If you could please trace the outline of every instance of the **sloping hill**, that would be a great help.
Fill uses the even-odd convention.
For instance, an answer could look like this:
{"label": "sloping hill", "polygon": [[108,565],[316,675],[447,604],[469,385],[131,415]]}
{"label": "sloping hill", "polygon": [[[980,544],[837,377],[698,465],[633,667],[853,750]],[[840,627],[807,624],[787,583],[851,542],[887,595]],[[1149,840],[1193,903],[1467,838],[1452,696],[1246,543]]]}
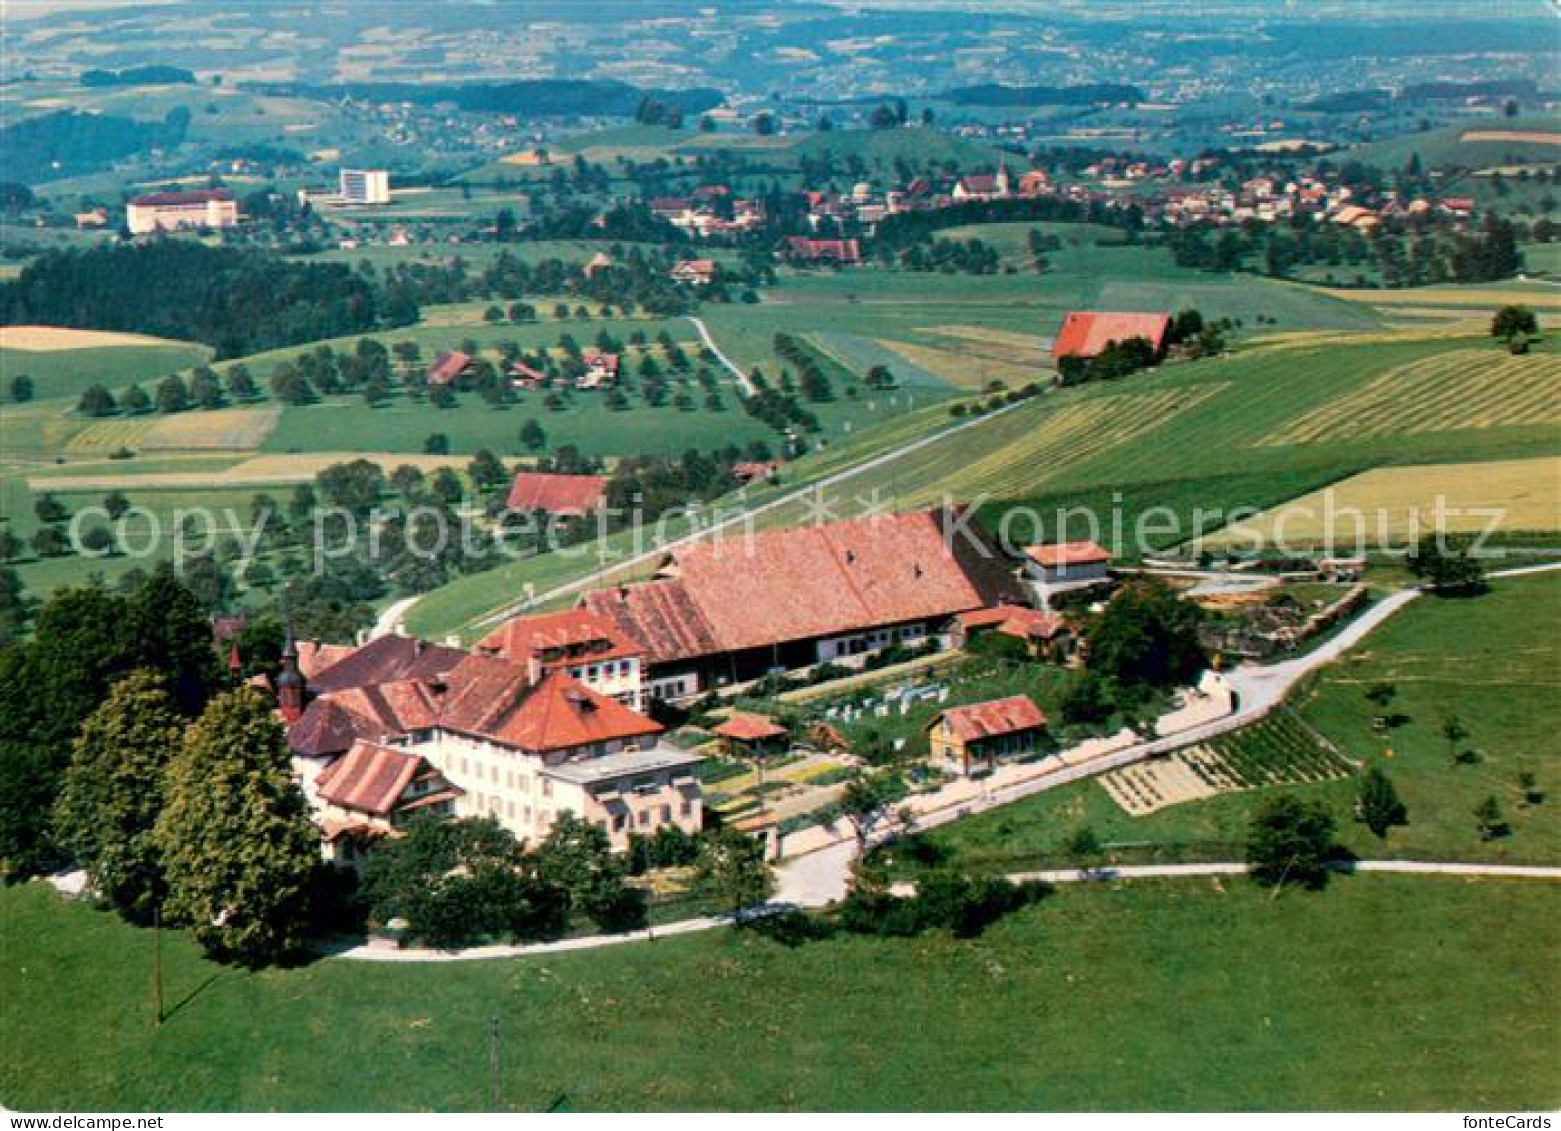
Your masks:
{"label": "sloping hill", "polygon": [[1416,154],[1426,168],[1452,168],[1479,169],[1510,164],[1561,161],[1561,130],[1552,118],[1492,118],[1488,120],[1467,121],[1421,133],[1410,134],[1353,147],[1339,155],[1341,161],[1352,159],[1384,168],[1402,168]]}

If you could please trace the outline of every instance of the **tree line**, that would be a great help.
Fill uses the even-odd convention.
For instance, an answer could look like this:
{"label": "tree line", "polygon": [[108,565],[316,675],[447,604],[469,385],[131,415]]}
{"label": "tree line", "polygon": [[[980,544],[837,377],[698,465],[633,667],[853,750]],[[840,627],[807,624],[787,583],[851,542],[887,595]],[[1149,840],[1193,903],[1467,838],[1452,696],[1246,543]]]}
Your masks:
{"label": "tree line", "polygon": [[72,251],[52,251],[26,266],[18,277],[0,286],[0,311],[6,324],[36,323],[138,333],[203,342],[213,347],[220,360],[263,350],[416,322],[419,313],[415,301],[389,301],[382,290],[344,264],[296,263],[263,252],[207,246],[194,241],[170,238]]}

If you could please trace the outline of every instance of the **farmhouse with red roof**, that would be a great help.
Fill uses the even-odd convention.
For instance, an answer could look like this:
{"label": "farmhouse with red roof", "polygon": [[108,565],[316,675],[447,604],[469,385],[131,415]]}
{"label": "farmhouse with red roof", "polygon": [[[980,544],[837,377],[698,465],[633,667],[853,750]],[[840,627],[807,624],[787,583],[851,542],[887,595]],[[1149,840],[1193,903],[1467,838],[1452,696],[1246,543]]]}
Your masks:
{"label": "farmhouse with red roof", "polygon": [[1096,357],[1113,343],[1122,343],[1134,338],[1147,340],[1157,357],[1164,352],[1170,325],[1170,315],[1160,314],[1074,311],[1067,314],[1053,344],[1052,353],[1054,359],[1075,358],[1086,360]]}
{"label": "farmhouse with red roof", "polygon": [[395,835],[402,815],[427,808],[460,816],[492,816],[521,839],[540,840],[560,812],[572,813],[603,828],[616,848],[626,848],[630,832],[648,835],[668,824],[693,833],[702,823],[699,783],[690,772],[701,756],[660,744],[661,725],[573,676],[572,669],[637,661],[635,645],[581,613],[564,613],[501,632],[498,643],[513,647],[521,660],[427,644],[404,637],[384,637],[355,650],[310,680],[298,671],[295,653],[286,654],[278,689],[307,704],[296,715],[284,714],[293,762],[326,836],[327,850],[340,859],[367,836]]}
{"label": "farmhouse with red roof", "polygon": [[715,278],[716,264],[712,259],[694,259],[679,262],[670,269],[670,277],[673,281],[702,286],[711,283]]}
{"label": "farmhouse with red roof", "polygon": [[427,759],[406,749],[360,740],[319,774],[313,784],[313,799],[333,855],[340,862],[352,864],[363,844],[402,827],[411,817],[425,813],[450,815],[463,791],[451,784]]}
{"label": "farmhouse with red roof", "polygon": [[452,350],[439,355],[427,372],[427,383],[433,386],[447,386],[452,384],[469,371],[473,364],[474,359],[464,351]]}
{"label": "farmhouse with red roof", "polygon": [[590,515],[604,505],[608,480],[604,475],[560,474],[522,471],[516,474],[506,501],[507,508],[525,512],[541,512],[553,515]]}
{"label": "farmhouse with red roof", "polygon": [[988,772],[995,769],[998,758],[1023,756],[1039,750],[1045,732],[1046,718],[1034,702],[1022,694],[1010,697],[947,709],[936,715],[926,727],[932,761],[956,765],[965,776],[970,777],[972,762],[984,763]]}
{"label": "farmhouse with red roof", "polygon": [[791,236],[786,239],[783,249],[789,258],[805,264],[843,266],[860,264],[862,259],[859,241],[855,239],[817,239],[799,236]]}
{"label": "farmhouse with red roof", "polygon": [[950,630],[951,645],[961,647],[987,633],[994,633],[1023,642],[1032,657],[1056,662],[1070,658],[1074,644],[1074,633],[1066,621],[1055,613],[1022,606],[1001,605],[963,613],[955,617]]}

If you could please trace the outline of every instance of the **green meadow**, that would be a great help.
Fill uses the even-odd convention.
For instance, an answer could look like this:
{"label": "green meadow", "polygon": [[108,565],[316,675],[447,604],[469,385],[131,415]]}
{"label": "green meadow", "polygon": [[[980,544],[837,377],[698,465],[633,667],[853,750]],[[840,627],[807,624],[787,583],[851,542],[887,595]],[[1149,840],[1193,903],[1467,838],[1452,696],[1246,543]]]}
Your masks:
{"label": "green meadow", "polygon": [[[253,974],[213,965],[173,932],[164,944],[165,1024],[152,1024],[152,936],[32,884],[0,892],[0,956],[7,1007],[0,1015],[0,1099],[17,1110],[946,1110],[1520,1110],[1553,1108],[1561,1099],[1552,995],[1561,939],[1555,886],[1542,882],[1367,876],[1337,881],[1324,894],[1289,893],[1277,900],[1241,881],[1148,882],[1065,889],[970,940],[841,938],[789,948],[743,929],[511,961],[404,965],[329,960]],[[493,1103],[488,1037],[495,1018],[500,1032],[498,1101]]]}

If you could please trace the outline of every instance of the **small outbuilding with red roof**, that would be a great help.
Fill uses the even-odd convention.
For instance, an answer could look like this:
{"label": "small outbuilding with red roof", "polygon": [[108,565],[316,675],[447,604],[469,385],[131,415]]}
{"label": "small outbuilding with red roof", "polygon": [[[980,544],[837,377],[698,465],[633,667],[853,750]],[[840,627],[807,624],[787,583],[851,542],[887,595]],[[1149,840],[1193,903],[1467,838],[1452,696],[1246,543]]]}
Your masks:
{"label": "small outbuilding with red roof", "polygon": [[1009,697],[946,709],[933,718],[926,728],[932,760],[958,764],[966,777],[970,775],[972,762],[985,762],[987,771],[994,769],[999,758],[1021,756],[1038,752],[1044,740],[1047,720],[1038,706],[1025,695]]}
{"label": "small outbuilding with red roof", "polygon": [[1026,547],[1027,569],[1033,579],[1044,585],[1100,582],[1108,579],[1108,567],[1112,559],[1111,553],[1092,541],[1072,541]]}

